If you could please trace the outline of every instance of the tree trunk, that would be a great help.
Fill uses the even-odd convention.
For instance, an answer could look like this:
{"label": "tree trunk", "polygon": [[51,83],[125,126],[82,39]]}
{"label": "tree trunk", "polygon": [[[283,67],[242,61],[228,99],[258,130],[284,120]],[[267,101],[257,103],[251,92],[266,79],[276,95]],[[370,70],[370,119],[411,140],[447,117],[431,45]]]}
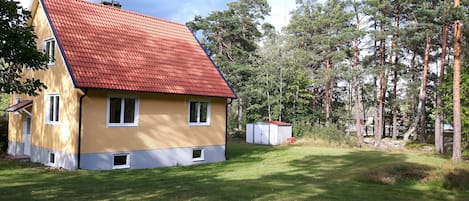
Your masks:
{"label": "tree trunk", "polygon": [[[461,41],[462,23],[460,20],[456,20],[454,26],[454,63],[453,86],[453,151],[452,160],[458,161],[462,160],[461,139],[461,112],[460,91],[460,79],[461,63],[460,59],[461,51]],[[460,0],[453,0],[456,8],[460,6]]]}
{"label": "tree trunk", "polygon": [[373,94],[373,135],[376,136],[378,135],[378,125],[379,114],[378,109],[379,107],[377,99],[378,99],[378,86],[377,82],[378,82],[377,76],[374,76],[373,79],[374,79]]}
{"label": "tree trunk", "polygon": [[238,122],[238,130],[241,131],[243,127],[242,123],[243,117],[243,101],[242,97],[239,97],[238,102],[238,120],[237,118]]}
{"label": "tree trunk", "polygon": [[[360,103],[359,94],[358,73],[359,69],[358,65],[358,61],[359,47],[358,49],[359,44],[359,40],[357,37],[354,42],[354,57],[353,68],[355,69],[356,73],[354,76],[353,81],[353,85],[354,95],[353,100],[354,98],[354,107],[356,123],[356,132],[359,143],[362,144],[363,142],[362,128],[361,119],[360,106],[359,108]],[[357,26],[358,30],[359,28],[359,23]]]}
{"label": "tree trunk", "polygon": [[397,86],[398,74],[397,63],[394,70],[393,85],[393,96],[394,100],[392,108],[393,119],[392,128],[392,138],[393,140],[397,140],[398,132],[399,132],[398,123],[398,114],[397,105],[398,101],[397,90]]}
{"label": "tree trunk", "polygon": [[422,81],[422,93],[420,97],[420,100],[422,103],[420,121],[419,137],[420,142],[425,142],[426,126],[427,125],[426,118],[426,92],[428,76],[429,58],[430,51],[431,37],[427,33],[426,40],[425,54],[424,61],[424,65]]}
{"label": "tree trunk", "polygon": [[[418,102],[417,105],[416,115],[412,123],[409,127],[409,128],[404,135],[404,141],[407,142],[408,142],[411,135],[416,133],[415,132],[416,128],[417,128],[420,117],[421,107],[422,106],[421,103],[420,98],[416,101]],[[415,67],[415,62],[416,54],[414,51],[413,54],[411,61],[411,68],[414,69]],[[420,97],[422,93],[422,87],[420,88],[419,97]],[[415,78],[416,77],[412,76],[412,80],[415,80]],[[414,104],[413,108],[415,106]]]}
{"label": "tree trunk", "polygon": [[[378,100],[378,91],[377,76],[375,75],[373,75],[373,134],[375,138],[378,134],[378,121],[379,117],[378,108],[379,108],[377,98]],[[379,68],[379,64],[376,62],[378,57],[377,49],[378,45],[377,46],[378,42],[377,40],[374,40],[374,49],[373,47],[374,53],[374,60],[373,60],[376,67],[377,68]],[[374,21],[374,30],[377,31],[377,23],[378,22]]]}
{"label": "tree trunk", "polygon": [[280,85],[279,89],[280,93],[280,101],[279,99],[280,104],[278,120],[281,121],[282,121],[283,103],[283,69],[281,65],[280,68]]}
{"label": "tree trunk", "polygon": [[[354,41],[354,50],[353,69],[356,71],[353,78],[353,87],[354,95],[353,93],[354,104],[354,108],[356,123],[356,133],[360,146],[363,142],[362,125],[360,109],[359,85],[358,79],[359,65],[358,67],[359,61],[359,47],[360,41],[358,36]],[[357,25],[356,26],[357,31],[360,31],[360,19],[358,14],[358,10],[356,6],[354,6],[354,10],[356,14],[355,16]],[[365,119],[363,119],[364,123]]]}
{"label": "tree trunk", "polygon": [[[398,75],[399,66],[398,68],[399,57],[399,54],[396,50],[394,53],[395,54],[394,65],[393,87],[393,97],[394,99],[392,107],[392,112],[393,116],[392,123],[392,138],[393,140],[397,140],[398,132],[399,134],[398,121],[398,98],[397,93]],[[400,23],[400,6],[398,6],[397,9],[397,13],[395,17],[395,25],[398,31],[399,31]],[[399,32],[397,32],[396,36],[399,37]],[[392,44],[392,49],[394,49],[394,44]]]}
{"label": "tree trunk", "polygon": [[330,74],[329,70],[330,72],[331,65],[330,60],[326,60],[326,74],[325,93],[324,97],[325,105],[326,124],[326,126],[329,126],[331,122],[330,123],[331,113],[331,99]]}
{"label": "tree trunk", "polygon": [[442,33],[442,51],[441,60],[440,71],[438,79],[437,88],[436,98],[437,112],[435,119],[435,148],[437,153],[443,153],[444,151],[444,137],[443,133],[444,121],[443,112],[441,111],[444,105],[443,104],[442,96],[442,91],[441,87],[443,83],[446,61],[446,52],[448,37],[448,24],[445,23],[443,26]]}
{"label": "tree trunk", "polygon": [[384,132],[384,95],[385,97],[384,85],[388,83],[384,83],[385,78],[386,74],[385,70],[382,68],[386,68],[384,67],[385,49],[385,45],[384,40],[380,40],[380,69],[381,67],[379,78],[379,93],[378,120],[378,128],[375,137],[376,143],[380,143],[382,136]]}

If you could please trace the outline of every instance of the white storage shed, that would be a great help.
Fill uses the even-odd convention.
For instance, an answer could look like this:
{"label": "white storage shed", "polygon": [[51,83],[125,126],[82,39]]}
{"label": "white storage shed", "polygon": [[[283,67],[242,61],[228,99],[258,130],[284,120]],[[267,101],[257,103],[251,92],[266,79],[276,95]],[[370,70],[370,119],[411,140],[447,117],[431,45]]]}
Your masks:
{"label": "white storage shed", "polygon": [[251,123],[246,125],[246,143],[258,144],[279,145],[285,143],[287,139],[292,137],[292,128],[291,124],[279,121],[272,121],[268,122],[259,122]]}

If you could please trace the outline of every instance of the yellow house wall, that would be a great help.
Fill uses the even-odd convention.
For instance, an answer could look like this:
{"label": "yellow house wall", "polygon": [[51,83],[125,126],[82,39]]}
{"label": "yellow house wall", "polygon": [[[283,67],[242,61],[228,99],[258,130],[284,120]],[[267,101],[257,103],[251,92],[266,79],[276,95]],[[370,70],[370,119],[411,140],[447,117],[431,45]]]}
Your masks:
{"label": "yellow house wall", "polygon": [[[8,134],[8,140],[14,142],[23,142],[22,129],[23,131],[23,117],[21,114],[17,113],[9,113],[9,118],[8,127],[9,125]],[[12,95],[9,100],[10,104],[11,105],[16,103],[16,97],[18,97],[22,99],[22,101],[24,96],[15,95],[17,96]]]}
{"label": "yellow house wall", "polygon": [[[194,97],[179,95],[157,94],[148,94],[142,93],[136,94],[115,92],[97,91],[90,91],[84,100],[82,145],[81,148],[82,153],[113,152],[126,151],[147,150],[169,148],[220,145],[225,145],[225,114],[226,98],[210,98]],[[107,99],[109,95],[133,95],[138,97],[140,102],[138,127],[107,127]],[[193,99],[198,100],[209,100],[211,107],[210,122],[210,126],[189,126],[188,119],[189,101]]]}
{"label": "yellow house wall", "polygon": [[[47,88],[41,92],[39,96],[34,97],[30,97],[23,95],[12,95],[9,103],[14,104],[15,98],[20,96],[22,100],[28,99],[33,100],[32,111],[32,122],[31,145],[72,154],[77,152],[78,115],[79,103],[78,101],[82,91],[74,88],[70,75],[68,73],[59,49],[56,42],[55,53],[55,64],[50,66],[46,71],[37,71],[25,70],[24,77],[33,77],[40,80],[46,84]],[[53,35],[44,12],[41,5],[34,7],[36,10],[34,17],[31,22],[35,29],[38,39],[37,38],[38,49],[42,50],[44,40],[54,37]],[[50,93],[59,93],[60,97],[59,106],[59,125],[52,125],[46,124],[46,115],[45,96]],[[22,142],[22,122],[23,116],[10,113],[9,134],[9,141]]]}

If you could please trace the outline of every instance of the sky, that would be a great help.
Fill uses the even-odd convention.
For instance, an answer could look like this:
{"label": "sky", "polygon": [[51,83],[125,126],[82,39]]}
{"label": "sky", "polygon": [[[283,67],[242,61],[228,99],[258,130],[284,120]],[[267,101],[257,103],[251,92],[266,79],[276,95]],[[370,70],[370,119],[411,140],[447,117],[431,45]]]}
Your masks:
{"label": "sky", "polygon": [[[165,19],[182,23],[184,23],[193,19],[195,15],[200,15],[204,17],[217,10],[226,10],[228,1],[229,2],[233,0],[118,0],[122,5],[122,9],[128,10],[147,15]],[[290,17],[290,12],[295,8],[296,4],[295,5],[296,0],[268,0],[268,2],[271,7],[271,16],[266,17],[265,21],[274,25],[279,32],[282,27],[288,24]],[[31,0],[20,0],[20,1],[24,7],[29,7],[31,3]],[[89,0],[95,2],[101,2],[101,0]]]}

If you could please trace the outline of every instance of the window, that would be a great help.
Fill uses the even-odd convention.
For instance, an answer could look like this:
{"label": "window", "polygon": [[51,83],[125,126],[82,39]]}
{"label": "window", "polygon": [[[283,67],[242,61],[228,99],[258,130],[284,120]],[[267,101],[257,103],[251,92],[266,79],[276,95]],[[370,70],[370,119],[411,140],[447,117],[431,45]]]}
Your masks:
{"label": "window", "polygon": [[55,40],[52,38],[44,41],[44,45],[43,49],[45,54],[47,55],[48,59],[48,65],[53,65],[55,61]]}
{"label": "window", "polygon": [[189,125],[209,125],[210,121],[210,103],[206,101],[190,101],[189,108]]}
{"label": "window", "polygon": [[139,99],[134,97],[108,97],[108,112],[107,116],[108,120],[108,126],[138,126],[138,119]]}
{"label": "window", "polygon": [[192,157],[193,161],[203,161],[204,159],[204,150],[201,148],[194,148],[192,152]]}
{"label": "window", "polygon": [[49,154],[49,162],[50,164],[54,164],[55,162],[55,153],[51,152]]}
{"label": "window", "polygon": [[119,169],[128,168],[130,167],[129,162],[129,154],[117,154],[113,155],[113,169]]}
{"label": "window", "polygon": [[59,99],[60,99],[58,94],[50,94],[46,95],[46,118],[46,123],[51,124],[55,124],[59,123],[59,107],[60,103]]}

